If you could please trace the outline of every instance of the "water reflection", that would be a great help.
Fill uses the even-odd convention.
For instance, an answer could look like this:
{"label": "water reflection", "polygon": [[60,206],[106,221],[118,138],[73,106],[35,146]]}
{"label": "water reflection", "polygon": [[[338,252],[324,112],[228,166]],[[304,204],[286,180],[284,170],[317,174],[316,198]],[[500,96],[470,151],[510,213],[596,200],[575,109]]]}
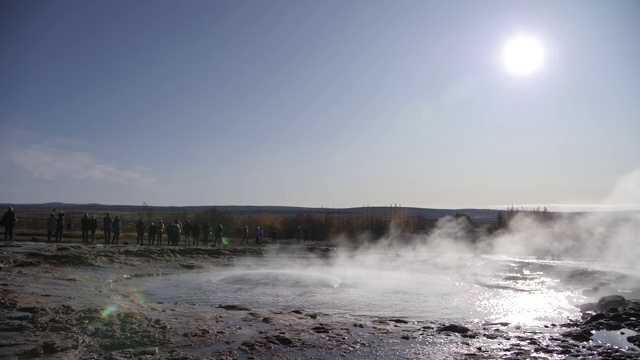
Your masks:
{"label": "water reflection", "polygon": [[195,273],[131,280],[148,301],[183,302],[213,305],[218,304],[242,304],[262,308],[294,308],[332,313],[383,316],[400,316],[415,319],[480,320],[532,325],[547,323],[561,323],[580,314],[574,305],[589,301],[582,293],[593,279],[580,283],[565,280],[567,272],[573,271],[577,263],[535,261],[530,259],[502,259],[482,257],[461,256],[435,259],[413,259],[403,263],[398,261],[373,263],[353,261],[332,261],[320,263],[302,258],[286,261],[281,257],[254,259],[230,268],[218,268],[208,273]]}

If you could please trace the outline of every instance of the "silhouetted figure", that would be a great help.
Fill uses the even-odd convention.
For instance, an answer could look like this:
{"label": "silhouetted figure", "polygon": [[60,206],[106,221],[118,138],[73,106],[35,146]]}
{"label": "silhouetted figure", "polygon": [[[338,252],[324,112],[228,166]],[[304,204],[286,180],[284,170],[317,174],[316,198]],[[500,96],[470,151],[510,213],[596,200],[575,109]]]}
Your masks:
{"label": "silhouetted figure", "polygon": [[171,245],[175,246],[179,245],[181,229],[181,225],[179,221],[180,220],[176,220],[168,226],[167,230],[169,237],[169,241]]}
{"label": "silhouetted figure", "polygon": [[155,243],[157,232],[157,225],[153,222],[152,221],[150,225],[148,228],[148,244],[150,245],[154,245]]}
{"label": "silhouetted figure", "polygon": [[243,237],[240,244],[246,243],[247,245],[249,244],[248,240],[249,234],[249,230],[248,226],[245,226],[244,228]]}
{"label": "silhouetted figure", "polygon": [[143,245],[145,227],[145,223],[142,216],[136,224],[137,237],[136,238],[136,244]]}
{"label": "silhouetted figure", "polygon": [[202,229],[203,233],[203,242],[205,246],[208,246],[209,237],[212,233],[212,226],[208,223],[210,222],[206,222]]}
{"label": "silhouetted figure", "polygon": [[300,244],[302,239],[303,233],[302,227],[300,226],[298,226],[296,232],[297,239],[297,243]]}
{"label": "silhouetted figure", "polygon": [[65,216],[64,212],[60,212],[58,215],[56,222],[56,227],[55,238],[56,242],[62,242],[64,230],[65,228]]}
{"label": "silhouetted figure", "polygon": [[90,220],[89,221],[89,229],[92,243],[95,243],[96,239],[96,233],[98,225],[98,222],[95,216],[92,216]]}
{"label": "silhouetted figure", "polygon": [[183,230],[185,242],[185,246],[189,246],[191,245],[192,229],[192,225],[191,220],[187,220],[187,221],[184,225]]}
{"label": "silhouetted figure", "polygon": [[277,232],[275,228],[272,228],[271,235],[272,240],[272,244],[276,244],[277,236]]}
{"label": "silhouetted figure", "polygon": [[216,226],[215,231],[215,235],[214,244],[217,244],[222,245],[222,240],[223,228],[221,223],[220,223]]}
{"label": "silhouetted figure", "polygon": [[88,243],[89,241],[89,224],[90,218],[89,220],[88,214],[85,213],[83,217],[81,219],[81,226],[82,242],[84,243]]}
{"label": "silhouetted figure", "polygon": [[9,207],[5,213],[0,221],[5,228],[4,240],[13,241],[14,237],[14,233],[15,225],[17,222],[17,217],[15,212],[13,208]]}
{"label": "silhouetted figure", "polygon": [[122,223],[119,217],[117,215],[113,221],[113,233],[112,244],[117,244],[122,230]]}
{"label": "silhouetted figure", "polygon": [[110,244],[112,229],[112,220],[109,215],[109,213],[108,212],[104,218],[103,219],[104,244]]}
{"label": "silhouetted figure", "polygon": [[47,242],[51,242],[51,240],[54,235],[56,228],[56,221],[55,214],[51,213],[49,218],[48,218],[46,223],[47,227]]}
{"label": "silhouetted figure", "polygon": [[156,237],[158,246],[159,245],[161,245],[163,233],[165,232],[165,225],[163,222],[163,220],[159,220],[159,224],[157,226]]}
{"label": "silhouetted figure", "polygon": [[200,233],[201,229],[199,225],[196,223],[195,222],[192,226],[192,230],[193,244],[194,246],[198,246]]}

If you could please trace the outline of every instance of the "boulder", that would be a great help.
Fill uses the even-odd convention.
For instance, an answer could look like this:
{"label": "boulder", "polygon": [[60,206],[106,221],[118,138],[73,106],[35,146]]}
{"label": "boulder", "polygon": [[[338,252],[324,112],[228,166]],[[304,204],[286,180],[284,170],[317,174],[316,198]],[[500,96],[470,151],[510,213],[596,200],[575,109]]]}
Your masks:
{"label": "boulder", "polygon": [[623,296],[619,295],[612,295],[608,296],[605,296],[598,300],[598,308],[601,310],[606,310],[612,307],[622,307],[626,304],[626,300]]}

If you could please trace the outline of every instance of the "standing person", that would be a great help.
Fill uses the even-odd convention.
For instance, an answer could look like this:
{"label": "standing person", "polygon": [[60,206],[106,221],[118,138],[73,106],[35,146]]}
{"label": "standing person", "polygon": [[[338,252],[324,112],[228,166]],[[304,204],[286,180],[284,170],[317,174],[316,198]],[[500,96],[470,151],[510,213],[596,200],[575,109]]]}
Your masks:
{"label": "standing person", "polygon": [[244,228],[243,237],[240,244],[242,244],[246,242],[247,246],[249,244],[248,242],[249,230],[248,226],[245,226]]}
{"label": "standing person", "polygon": [[153,222],[152,221],[148,229],[148,244],[150,245],[154,245],[155,243],[156,236],[157,232],[157,225]]}
{"label": "standing person", "polygon": [[260,227],[259,225],[254,229],[255,243],[256,245],[260,243]]}
{"label": "standing person", "polygon": [[52,213],[48,219],[46,224],[47,226],[47,242],[51,242],[51,239],[55,232],[56,228],[56,223],[55,214]]}
{"label": "standing person", "polygon": [[14,231],[15,225],[17,221],[17,217],[13,208],[14,207],[9,207],[7,212],[5,212],[1,220],[2,224],[5,228],[4,240],[6,241],[8,240],[13,241],[14,237]]}
{"label": "standing person", "polygon": [[117,244],[119,239],[120,234],[122,230],[122,223],[119,217],[119,216],[116,215],[115,219],[113,221],[113,233],[112,244]]}
{"label": "standing person", "polygon": [[157,226],[156,236],[157,240],[157,245],[161,245],[162,238],[163,234],[165,231],[165,226],[163,222],[163,220],[159,220],[159,224]]}
{"label": "standing person", "polygon": [[84,243],[88,243],[89,241],[89,219],[88,214],[85,213],[82,219],[81,220],[81,226],[82,242]]}
{"label": "standing person", "polygon": [[56,221],[56,225],[55,238],[56,242],[62,242],[64,229],[65,227],[65,216],[63,211],[59,212],[58,217]]}
{"label": "standing person", "polygon": [[196,223],[195,222],[192,226],[192,232],[193,242],[194,246],[198,246],[199,241],[199,237],[201,229],[199,225]]}
{"label": "standing person", "polygon": [[203,231],[203,242],[205,246],[208,246],[208,243],[209,237],[212,233],[212,227],[208,221],[207,221],[203,227],[202,229]]}
{"label": "standing person", "polygon": [[192,227],[191,220],[187,220],[187,222],[185,223],[183,228],[185,241],[185,246],[190,246],[191,244],[192,231]]}
{"label": "standing person", "polygon": [[89,230],[91,235],[91,239],[92,243],[95,243],[96,241],[96,233],[98,225],[97,218],[94,216],[93,215],[89,221]]}
{"label": "standing person", "polygon": [[216,226],[215,231],[215,235],[214,244],[217,244],[222,245],[222,238],[223,228],[221,223],[220,223]]}
{"label": "standing person", "polygon": [[110,244],[111,235],[112,229],[112,220],[110,217],[109,213],[106,213],[106,215],[103,219],[104,242],[106,244]]}
{"label": "standing person", "polygon": [[272,243],[275,244],[276,244],[277,236],[277,232],[274,226],[271,231]]}
{"label": "standing person", "polygon": [[299,225],[297,228],[296,233],[297,239],[297,243],[299,244],[301,243],[302,235],[302,227]]}
{"label": "standing person", "polygon": [[264,228],[265,227],[261,226],[259,228],[259,237],[260,243],[262,243],[264,239]]}
{"label": "standing person", "polygon": [[145,223],[142,216],[136,224],[137,236],[136,240],[136,244],[143,245],[144,234],[145,228]]}
{"label": "standing person", "polygon": [[181,232],[182,232],[182,225],[181,223],[177,218],[174,222],[174,245],[177,246],[179,245]]}

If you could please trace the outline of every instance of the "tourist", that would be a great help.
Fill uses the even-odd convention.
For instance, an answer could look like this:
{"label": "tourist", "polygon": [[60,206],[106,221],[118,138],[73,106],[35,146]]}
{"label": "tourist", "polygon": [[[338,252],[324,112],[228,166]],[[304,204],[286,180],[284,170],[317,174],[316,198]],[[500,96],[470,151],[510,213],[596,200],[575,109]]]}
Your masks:
{"label": "tourist", "polygon": [[112,220],[110,217],[109,213],[106,213],[106,215],[103,219],[104,242],[106,244],[110,244],[111,235],[112,229]]}
{"label": "tourist", "polygon": [[162,219],[160,221],[159,219],[159,224],[157,225],[156,236],[157,241],[157,245],[161,245],[162,237],[162,236],[165,231],[165,226]]}
{"label": "tourist", "polygon": [[214,244],[217,244],[222,245],[222,239],[223,227],[221,223],[220,223],[216,226],[215,231],[215,235]]}
{"label": "tourist", "polygon": [[56,221],[56,225],[55,238],[56,242],[62,242],[64,230],[65,228],[65,215],[63,211],[59,212],[58,217]]}
{"label": "tourist", "polygon": [[192,227],[191,220],[187,220],[187,221],[184,225],[183,229],[185,242],[185,246],[189,246],[191,245]]}
{"label": "tourist", "polygon": [[47,242],[51,242],[52,236],[54,236],[54,235],[56,228],[56,223],[55,214],[51,213],[49,218],[48,218],[46,223],[47,227]]}
{"label": "tourist", "polygon": [[89,221],[89,229],[91,236],[91,242],[94,243],[95,243],[96,239],[96,233],[98,225],[98,223],[96,217],[97,216],[92,216],[90,220]]}
{"label": "tourist", "polygon": [[113,233],[112,244],[117,244],[119,239],[120,234],[122,230],[122,223],[119,217],[119,216],[116,215],[115,219],[113,221]]}
{"label": "tourist", "polygon": [[81,226],[82,242],[84,243],[88,243],[89,241],[89,219],[88,214],[85,213],[81,220]]}
{"label": "tourist", "polygon": [[246,243],[248,246],[249,242],[248,244],[249,229],[248,226],[245,226],[244,228],[243,237],[240,244]]}
{"label": "tourist", "polygon": [[17,217],[13,208],[9,207],[7,212],[5,212],[1,220],[2,224],[5,228],[4,240],[13,241],[14,237],[14,231],[15,225],[17,221]]}
{"label": "tourist", "polygon": [[148,244],[150,245],[154,245],[157,233],[157,225],[153,222],[152,221],[148,229]]}
{"label": "tourist", "polygon": [[203,242],[205,246],[208,246],[209,237],[212,233],[212,227],[208,221],[207,221],[203,227],[202,229],[203,231]]}
{"label": "tourist", "polygon": [[142,216],[136,224],[137,236],[136,240],[136,244],[143,245],[143,241],[145,228],[145,223]]}

